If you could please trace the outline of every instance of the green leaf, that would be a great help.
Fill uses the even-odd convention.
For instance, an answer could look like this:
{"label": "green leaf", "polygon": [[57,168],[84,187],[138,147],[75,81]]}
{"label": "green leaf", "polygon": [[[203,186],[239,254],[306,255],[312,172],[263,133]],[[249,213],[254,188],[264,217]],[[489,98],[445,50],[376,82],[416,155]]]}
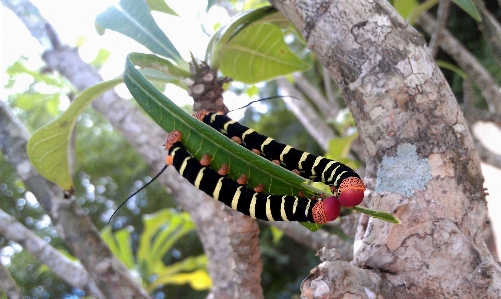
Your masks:
{"label": "green leaf", "polygon": [[436,64],[441,68],[450,70],[452,71],[461,77],[463,80],[468,78],[468,76],[465,71],[455,65],[445,61],[441,60],[436,60]]}
{"label": "green leaf", "polygon": [[206,270],[197,269],[199,270],[194,271],[190,273],[181,273],[173,275],[165,276],[161,276],[156,279],[154,283],[150,286],[149,290],[152,291],[158,287],[165,284],[177,284],[177,285],[189,283],[191,287],[195,290],[205,290],[209,289],[212,285],[210,277]]}
{"label": "green leaf", "polygon": [[164,0],[146,0],[146,2],[148,6],[151,10],[153,10],[161,12],[175,16],[179,16],[174,10],[170,8]]}
{"label": "green leaf", "polygon": [[407,18],[412,11],[412,10],[416,8],[419,4],[416,0],[393,0],[393,5],[396,11],[405,19]]}
{"label": "green leaf", "polygon": [[352,142],[358,137],[358,133],[354,133],[349,136],[331,139],[329,142],[328,147],[329,149],[328,156],[332,157],[332,159],[335,159],[341,157],[346,157],[348,154],[351,147]]}
{"label": "green leaf", "polygon": [[246,28],[228,42],[221,55],[221,61],[220,70],[225,75],[231,77],[235,80],[250,84],[268,80],[277,77],[309,69],[310,65],[304,62],[294,54],[290,50],[286,43],[284,42],[282,32],[277,26],[266,23],[249,26]]}
{"label": "green leaf", "polygon": [[69,167],[68,149],[71,133],[78,117],[85,108],[98,96],[121,83],[123,79],[119,78],[97,84],[85,90],[74,100],[66,111],[58,118],[54,121],[36,131],[31,137],[28,142],[27,149],[28,155],[34,166],[42,176],[54,182],[70,193],[73,193],[73,184]]}
{"label": "green leaf", "polygon": [[172,59],[181,67],[188,70],[188,63],[184,61],[175,47],[164,33],[158,26],[154,20],[147,5],[144,0],[121,0],[118,7],[114,6],[110,7],[105,11],[96,17],[96,28],[99,34],[103,34],[105,29],[110,29],[116,31],[133,39],[146,47],[154,53]]}
{"label": "green leaf", "polygon": [[[278,19],[282,20],[286,18],[272,6],[268,6],[249,11],[247,11],[236,16],[226,25],[220,28],[212,37],[207,47],[205,60],[208,62],[212,69],[219,69],[221,58],[227,43],[241,31],[252,24],[258,24],[258,22],[271,16],[278,15]],[[271,18],[272,22],[274,19],[272,16]]]}
{"label": "green leaf", "polygon": [[466,12],[477,21],[479,22],[482,21],[482,18],[475,6],[473,2],[473,0],[452,0],[452,1]]}
{"label": "green leaf", "polygon": [[352,208],[354,210],[368,215],[372,217],[392,223],[396,224],[400,224],[401,223],[399,219],[388,213],[372,210],[361,206],[357,206]]}
{"label": "green leaf", "polygon": [[134,258],[132,247],[131,231],[132,227],[128,227],[119,230],[114,234],[120,251],[120,259],[129,269],[133,269],[135,263]]}
{"label": "green leaf", "polygon": [[[222,164],[231,165],[229,176],[236,180],[242,173],[249,177],[249,186],[254,187],[260,183],[265,185],[265,193],[272,194],[297,195],[302,189],[309,197],[319,191],[303,183],[304,179],[282,168],[236,144],[204,123],[194,118],[176,105],[154,87],[135,67],[135,61],[143,55],[134,53],[128,55],[124,77],[124,81],[131,93],[142,108],[163,128],[167,131],[178,130],[183,133],[183,143],[190,153],[199,159],[208,152],[212,157],[211,167],[218,170]],[[313,224],[309,227],[314,227],[318,229],[321,225]]]}

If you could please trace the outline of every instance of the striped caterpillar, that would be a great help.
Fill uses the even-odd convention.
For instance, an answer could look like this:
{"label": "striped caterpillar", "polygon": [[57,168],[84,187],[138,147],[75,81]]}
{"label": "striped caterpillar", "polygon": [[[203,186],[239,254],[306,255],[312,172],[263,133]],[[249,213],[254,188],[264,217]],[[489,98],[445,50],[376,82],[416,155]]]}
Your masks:
{"label": "striped caterpillar", "polygon": [[226,136],[241,145],[259,155],[307,179],[317,182],[322,182],[330,186],[332,192],[338,199],[341,205],[347,207],[352,207],[361,203],[364,196],[365,186],[359,175],[350,168],[342,163],[295,149],[288,145],[280,143],[271,138],[261,134],[233,120],[225,115],[215,113],[211,113],[204,110],[193,114],[193,116]]}
{"label": "striped caterpillar", "polygon": [[166,165],[173,165],[180,174],[196,187],[215,199],[222,202],[233,209],[251,217],[268,221],[290,221],[309,222],[322,224],[335,219],[339,216],[340,210],[339,202],[335,196],[320,199],[308,198],[296,196],[265,194],[258,192],[227,177],[222,175],[211,168],[203,165],[201,163],[208,165],[207,161],[198,161],[187,151],[181,143],[182,135],[180,131],[173,131],[168,135],[165,147],[170,153],[166,160]]}

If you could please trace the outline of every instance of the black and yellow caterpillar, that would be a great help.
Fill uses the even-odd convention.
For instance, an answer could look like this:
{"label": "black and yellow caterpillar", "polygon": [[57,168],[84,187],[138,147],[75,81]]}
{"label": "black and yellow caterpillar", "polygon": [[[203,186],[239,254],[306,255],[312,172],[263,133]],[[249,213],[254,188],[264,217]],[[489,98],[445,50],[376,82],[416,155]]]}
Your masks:
{"label": "black and yellow caterpillar", "polygon": [[251,217],[268,221],[293,221],[319,223],[322,224],[337,218],[340,212],[340,204],[335,196],[318,199],[311,199],[297,196],[264,194],[255,191],[245,185],[240,184],[230,178],[221,175],[216,171],[209,167],[204,166],[189,153],[181,143],[182,133],[178,131],[173,131],[168,135],[165,147],[170,153],[166,160],[166,165],[173,165],[180,174],[196,187],[215,199],[222,202],[233,209]]}
{"label": "black and yellow caterpillar", "polygon": [[358,174],[349,167],[339,162],[296,149],[288,145],[280,143],[271,138],[261,134],[233,120],[225,115],[203,111],[193,114],[193,116],[226,136],[241,145],[259,155],[307,179],[318,182],[322,182],[330,186],[331,190],[343,206],[352,207],[361,203],[364,196],[365,186]]}

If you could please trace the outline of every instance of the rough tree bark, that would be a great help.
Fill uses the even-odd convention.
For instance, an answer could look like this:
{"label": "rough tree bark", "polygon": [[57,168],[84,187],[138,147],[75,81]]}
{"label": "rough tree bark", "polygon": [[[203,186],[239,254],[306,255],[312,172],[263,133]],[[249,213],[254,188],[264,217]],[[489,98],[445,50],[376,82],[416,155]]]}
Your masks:
{"label": "rough tree bark", "polygon": [[498,298],[500,290],[500,268],[484,245],[483,236],[487,208],[482,186],[483,180],[478,156],[457,102],[440,70],[436,67],[423,38],[399,16],[387,1],[276,1],[272,2],[296,27],[339,86],[356,121],[364,145],[367,162],[365,182],[368,190],[364,204],[370,208],[392,212],[401,219],[402,225],[394,225],[362,216],[357,237],[354,261],[350,263],[337,260],[335,255],[326,252],[322,257],[323,261],[302,284],[302,298],[377,298]]}

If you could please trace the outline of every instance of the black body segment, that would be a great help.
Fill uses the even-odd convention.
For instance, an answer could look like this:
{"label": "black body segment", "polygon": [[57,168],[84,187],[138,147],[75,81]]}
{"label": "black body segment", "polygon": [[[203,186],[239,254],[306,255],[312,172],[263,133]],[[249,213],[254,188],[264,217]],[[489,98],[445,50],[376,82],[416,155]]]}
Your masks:
{"label": "black body segment", "polygon": [[321,182],[333,186],[337,189],[343,180],[348,177],[355,177],[360,179],[359,175],[349,167],[342,163],[319,156],[314,155],[304,151],[298,150],[288,145],[280,143],[271,138],[261,134],[239,123],[224,115],[206,112],[201,120],[208,125],[230,138],[237,136],[243,141],[241,145],[250,150],[258,149],[263,157],[271,161],[276,160],[280,161],[281,166],[291,171],[298,170],[300,176],[317,182]]}
{"label": "black body segment", "polygon": [[205,167],[189,153],[179,141],[172,144],[169,149],[169,154],[172,158],[172,164],[178,171],[185,178],[196,187],[217,200],[222,202],[232,208],[254,218],[270,221],[291,221],[310,222],[315,223],[314,216],[314,206],[317,205],[315,212],[320,208],[323,210],[323,204],[321,200],[302,198],[295,196],[270,195],[259,193],[244,185],[240,185],[235,181],[230,178],[219,175],[216,171],[209,167]]}

